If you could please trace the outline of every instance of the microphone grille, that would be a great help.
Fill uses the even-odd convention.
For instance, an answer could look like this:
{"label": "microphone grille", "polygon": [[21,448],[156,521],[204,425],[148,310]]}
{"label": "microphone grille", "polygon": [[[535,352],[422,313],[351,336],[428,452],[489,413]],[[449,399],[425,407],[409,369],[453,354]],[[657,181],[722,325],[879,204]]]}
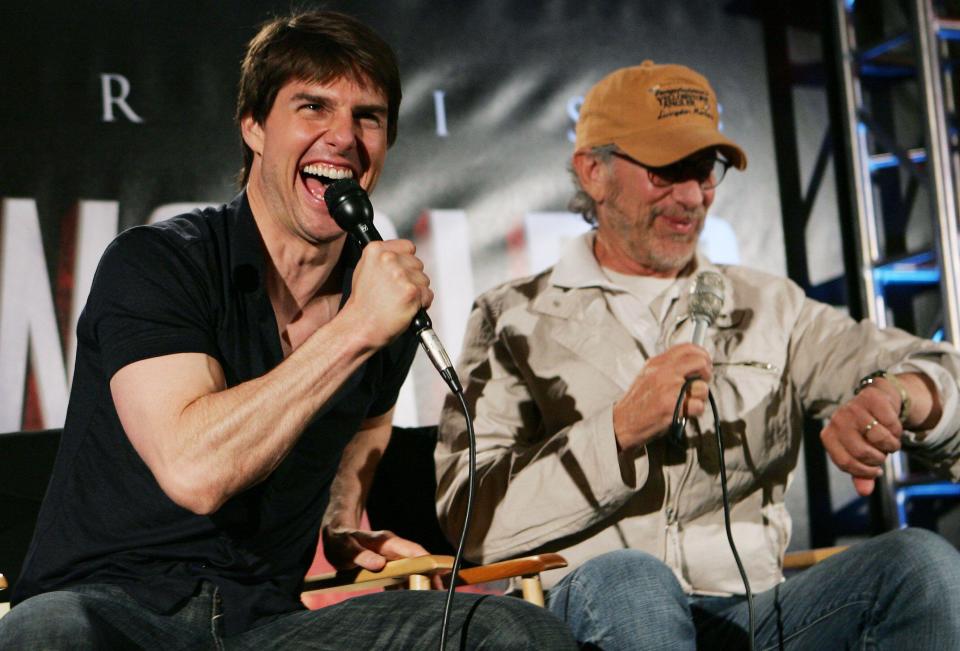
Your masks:
{"label": "microphone grille", "polygon": [[695,282],[691,289],[691,294],[689,304],[689,310],[692,317],[706,320],[708,324],[712,324],[722,309],[724,301],[724,281],[722,276],[718,273],[710,271],[703,271],[697,275]]}
{"label": "microphone grille", "polygon": [[354,232],[361,224],[372,223],[373,215],[373,209],[366,191],[353,178],[344,178],[336,181],[329,185],[324,194],[324,200],[331,216],[341,229],[347,232]]}

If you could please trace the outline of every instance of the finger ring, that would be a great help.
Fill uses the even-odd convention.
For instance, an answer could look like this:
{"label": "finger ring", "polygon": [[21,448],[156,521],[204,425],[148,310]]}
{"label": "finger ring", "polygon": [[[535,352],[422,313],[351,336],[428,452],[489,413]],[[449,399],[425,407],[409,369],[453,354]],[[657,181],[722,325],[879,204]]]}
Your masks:
{"label": "finger ring", "polygon": [[863,436],[867,436],[874,427],[880,423],[877,418],[873,418],[869,424],[867,424],[863,432]]}

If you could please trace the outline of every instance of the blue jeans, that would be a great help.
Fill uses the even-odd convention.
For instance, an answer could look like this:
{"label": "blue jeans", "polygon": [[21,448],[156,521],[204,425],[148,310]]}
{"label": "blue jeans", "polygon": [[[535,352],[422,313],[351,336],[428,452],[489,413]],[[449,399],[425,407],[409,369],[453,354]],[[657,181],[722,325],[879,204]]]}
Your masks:
{"label": "blue jeans", "polygon": [[[14,607],[0,622],[0,647],[6,651],[43,649],[62,650],[190,649],[237,650],[292,649],[367,651],[383,649],[429,649],[438,647],[444,595],[441,591],[391,591],[356,598],[318,610],[295,611],[275,618],[241,634],[224,638],[218,621],[225,607],[215,586],[206,582],[198,593],[173,615],[159,615],[142,607],[119,587],[101,584],[87,585],[35,596]],[[515,598],[459,593],[455,596],[447,640],[447,649],[576,649],[566,627],[547,611]]]}
{"label": "blue jeans", "polygon": [[[933,650],[960,649],[960,553],[935,533],[918,529],[905,529],[878,536],[817,564],[768,591],[755,595],[756,649],[890,649]],[[701,597],[685,595],[670,569],[652,556],[635,550],[622,550],[597,556],[564,578],[547,595],[547,607],[568,623],[582,648],[615,651],[634,649],[744,649],[748,647],[748,607],[744,597]]]}

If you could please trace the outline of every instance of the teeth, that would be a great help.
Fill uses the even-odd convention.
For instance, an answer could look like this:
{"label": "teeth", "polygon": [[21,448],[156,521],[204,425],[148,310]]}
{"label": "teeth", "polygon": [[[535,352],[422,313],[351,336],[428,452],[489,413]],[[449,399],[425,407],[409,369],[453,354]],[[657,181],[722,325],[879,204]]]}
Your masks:
{"label": "teeth", "polygon": [[353,177],[353,171],[349,168],[343,168],[325,164],[312,164],[304,167],[301,172],[314,176],[323,177],[335,180]]}

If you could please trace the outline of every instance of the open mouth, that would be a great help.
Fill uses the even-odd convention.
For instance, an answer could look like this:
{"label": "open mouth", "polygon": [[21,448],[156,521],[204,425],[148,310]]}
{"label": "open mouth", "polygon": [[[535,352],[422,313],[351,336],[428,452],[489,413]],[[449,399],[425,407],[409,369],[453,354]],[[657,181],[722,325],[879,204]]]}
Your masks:
{"label": "open mouth", "polygon": [[702,221],[702,214],[696,210],[675,211],[671,210],[660,210],[653,213],[654,218],[658,218],[663,227],[678,233],[688,233],[698,229]]}
{"label": "open mouth", "polygon": [[663,217],[671,227],[679,229],[688,229],[692,227],[694,223],[693,221],[684,217],[680,217],[665,215]]}
{"label": "open mouth", "polygon": [[320,164],[312,164],[304,166],[300,171],[300,175],[307,190],[316,198],[322,200],[326,188],[335,181],[346,178],[353,178],[354,174],[353,170],[347,167],[340,167],[322,163]]}

